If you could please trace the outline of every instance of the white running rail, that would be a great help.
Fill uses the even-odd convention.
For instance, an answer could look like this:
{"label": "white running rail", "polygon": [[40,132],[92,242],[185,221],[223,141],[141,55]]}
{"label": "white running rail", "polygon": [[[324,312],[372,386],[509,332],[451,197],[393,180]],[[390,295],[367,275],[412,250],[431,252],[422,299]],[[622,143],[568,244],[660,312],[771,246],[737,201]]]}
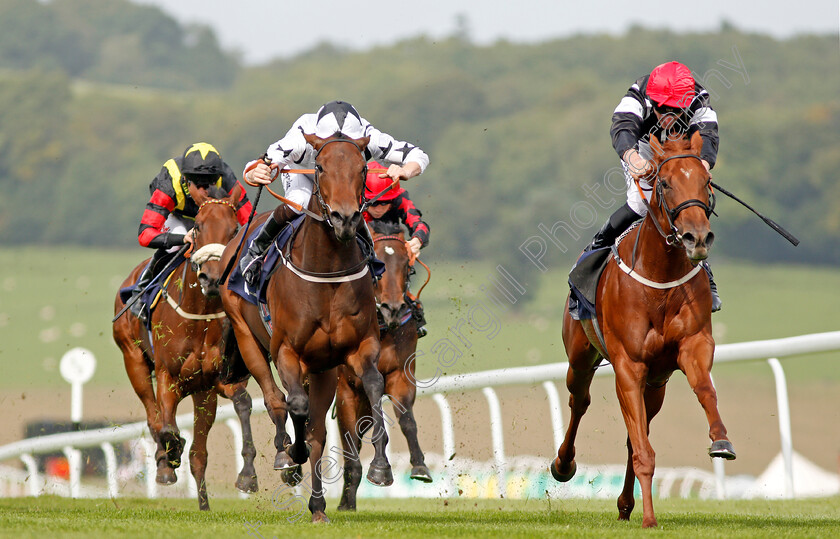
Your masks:
{"label": "white running rail", "polygon": [[[542,386],[548,396],[555,446],[559,446],[563,433],[560,399],[555,382],[565,379],[568,363],[563,362],[535,366],[500,369],[440,377],[426,385],[418,380],[417,396],[432,396],[441,413],[444,459],[449,458],[455,447],[451,409],[445,396],[447,392],[481,389],[488,403],[491,420],[494,460],[498,477],[503,479],[507,468],[505,455],[500,403],[493,388],[512,385]],[[70,474],[69,494],[74,497],[82,495],[80,481],[80,458],[75,458],[79,449],[100,447],[106,456],[108,495],[114,497],[119,495],[116,477],[116,462],[113,456],[113,444],[146,437],[143,446],[147,452],[146,493],[148,497],[156,497],[154,447],[149,441],[145,421],[121,426],[30,438],[0,447],[0,462],[15,458],[22,461],[28,474],[28,494],[39,495],[43,490],[44,482],[33,455],[61,451],[68,455],[70,464],[78,468]],[[779,358],[840,350],[840,331],[777,339],[720,345],[715,348],[715,363],[765,360],[770,364],[775,378],[781,443],[785,466],[786,496],[794,498],[792,462],[793,445],[791,437],[790,412],[784,373]],[[219,407],[216,419],[229,427],[233,434],[235,456],[240,458],[242,439],[238,421],[232,404]],[[177,417],[178,427],[187,435],[192,428],[192,414],[184,414]],[[718,484],[717,496],[723,498],[723,465],[715,466]],[[327,447],[338,447],[337,428],[330,424]],[[612,367],[608,365],[596,371],[596,376],[613,375]],[[264,402],[254,401],[253,414],[265,412]],[[498,481],[499,494],[504,494],[505,481]],[[190,494],[194,495],[193,489],[188,486]],[[188,467],[188,458],[183,461]]]}

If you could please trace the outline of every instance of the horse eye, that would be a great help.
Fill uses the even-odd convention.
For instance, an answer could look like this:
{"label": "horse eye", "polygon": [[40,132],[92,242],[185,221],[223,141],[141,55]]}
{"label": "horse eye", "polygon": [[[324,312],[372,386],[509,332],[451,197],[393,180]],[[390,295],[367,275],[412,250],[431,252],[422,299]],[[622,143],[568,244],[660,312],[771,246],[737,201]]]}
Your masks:
{"label": "horse eye", "polygon": [[671,189],[671,186],[666,182],[662,180],[660,180],[660,183],[663,189]]}
{"label": "horse eye", "polygon": [[319,164],[316,163],[315,165],[315,169],[320,173],[323,173],[323,167]]}

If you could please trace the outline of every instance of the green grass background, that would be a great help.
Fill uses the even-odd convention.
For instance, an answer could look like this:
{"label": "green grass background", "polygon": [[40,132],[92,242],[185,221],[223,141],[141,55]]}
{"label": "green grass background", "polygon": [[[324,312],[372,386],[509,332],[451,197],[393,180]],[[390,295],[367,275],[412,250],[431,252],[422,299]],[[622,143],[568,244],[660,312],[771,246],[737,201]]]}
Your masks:
{"label": "green grass background", "polygon": [[[57,365],[66,351],[79,345],[92,351],[97,360],[97,370],[90,384],[107,387],[124,386],[127,382],[120,355],[111,337],[114,295],[123,278],[149,251],[140,249],[114,250],[42,247],[0,249],[0,362],[3,366],[0,389],[64,387]],[[425,303],[430,335],[419,342],[419,349],[426,352],[426,359],[418,360],[418,376],[431,376],[437,367],[431,349],[440,339],[449,338],[462,354],[452,366],[442,370],[447,374],[566,361],[560,336],[562,306],[568,291],[566,281],[569,265],[553,267],[530,286],[536,287],[532,299],[517,302],[517,308],[500,312],[487,297],[491,274],[497,274],[492,264],[432,263],[433,278],[421,296]],[[758,265],[716,261],[715,271],[725,308],[713,317],[717,344],[840,330],[840,271],[833,268],[783,265]],[[840,380],[836,354],[821,354],[784,363],[790,381]],[[770,377],[770,370],[726,364],[727,374]],[[480,304],[492,309],[494,320],[482,314],[474,325],[487,324],[484,329],[471,327],[470,311]],[[471,345],[468,349],[449,330],[458,326]],[[423,282],[423,269],[418,269],[417,284]]]}
{"label": "green grass background", "polygon": [[289,523],[296,513],[275,510],[269,499],[237,500],[212,500],[212,512],[198,512],[193,500],[149,500],[127,499],[105,500],[75,500],[53,497],[0,499],[0,537],[199,537],[279,537],[337,537],[394,538],[407,539],[415,537],[623,537],[773,537],[796,538],[836,537],[840,535],[839,498],[785,501],[739,501],[655,500],[655,506],[659,527],[654,530],[641,530],[641,507],[639,502],[630,522],[618,522],[614,501],[590,500],[362,500],[358,513],[340,513],[334,510],[335,502],[328,499],[328,516],[333,520],[330,524],[312,525],[307,517]]}

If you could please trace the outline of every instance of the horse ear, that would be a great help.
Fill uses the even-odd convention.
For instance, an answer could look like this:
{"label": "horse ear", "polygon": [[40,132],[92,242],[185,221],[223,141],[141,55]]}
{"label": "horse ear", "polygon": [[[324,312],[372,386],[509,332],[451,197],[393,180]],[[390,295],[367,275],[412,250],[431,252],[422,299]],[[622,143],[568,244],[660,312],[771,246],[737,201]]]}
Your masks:
{"label": "horse ear", "polygon": [[358,146],[363,153],[370,141],[370,137],[368,136],[369,137],[364,137],[357,139],[353,140]]}
{"label": "horse ear", "polygon": [[691,137],[690,146],[691,152],[696,155],[700,156],[703,145],[703,140],[701,135],[699,131],[695,131]]}
{"label": "horse ear", "polygon": [[649,140],[649,144],[652,152],[654,161],[658,162],[662,160],[664,157],[665,152],[663,147],[659,140],[657,136],[650,136]]}
{"label": "horse ear", "polygon": [[319,151],[326,141],[319,137],[314,134],[308,134],[304,133],[303,135],[307,143],[313,147],[317,151]]}
{"label": "horse ear", "polygon": [[202,206],[200,205],[207,200],[208,196],[203,192],[199,189],[192,182],[188,182],[188,189],[190,197],[195,201],[198,206]]}
{"label": "horse ear", "polygon": [[231,191],[230,195],[225,199],[235,206],[237,206],[242,194],[242,187],[238,181]]}

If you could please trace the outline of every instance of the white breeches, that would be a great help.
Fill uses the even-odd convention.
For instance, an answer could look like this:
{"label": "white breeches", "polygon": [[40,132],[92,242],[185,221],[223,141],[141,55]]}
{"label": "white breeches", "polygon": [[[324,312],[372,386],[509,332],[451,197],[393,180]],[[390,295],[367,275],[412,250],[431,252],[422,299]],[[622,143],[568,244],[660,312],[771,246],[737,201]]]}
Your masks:
{"label": "white breeches", "polygon": [[[314,175],[293,173],[295,174],[283,173],[280,178],[283,185],[285,196],[289,199],[305,208],[307,207],[313,191],[314,181]],[[294,209],[297,214],[303,213]]]}
{"label": "white breeches", "polygon": [[[629,170],[629,166],[622,160],[621,162],[624,172],[627,189],[627,202],[629,206],[634,212],[640,216],[645,216],[647,211],[634,179]],[[639,141],[639,153],[644,159],[651,160],[653,155],[649,145],[643,141]],[[653,188],[651,184],[646,181],[640,181],[639,183],[648,201],[650,201]]]}
{"label": "white breeches", "polygon": [[[165,222],[162,231],[177,234],[186,234],[194,225],[194,221],[184,218],[180,218],[170,212]],[[166,251],[172,253],[173,253],[178,251],[183,246],[173,246]]]}

